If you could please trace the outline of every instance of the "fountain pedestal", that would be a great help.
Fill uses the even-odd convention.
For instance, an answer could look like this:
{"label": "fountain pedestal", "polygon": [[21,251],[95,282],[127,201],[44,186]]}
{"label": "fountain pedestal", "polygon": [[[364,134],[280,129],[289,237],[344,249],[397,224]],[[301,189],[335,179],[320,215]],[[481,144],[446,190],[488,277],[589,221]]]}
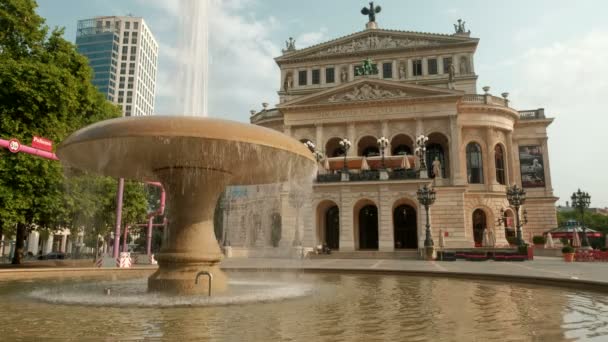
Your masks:
{"label": "fountain pedestal", "polygon": [[168,196],[168,210],[172,218],[169,222],[167,236],[163,247],[157,257],[159,269],[148,278],[148,290],[153,291],[184,294],[207,294],[209,278],[201,277],[198,284],[194,284],[196,275],[199,271],[207,271],[213,275],[212,288],[213,293],[222,292],[226,287],[227,279],[223,271],[218,267],[223,256],[214,233],[213,220],[214,211],[218,198],[230,180],[230,176],[227,172],[193,167],[174,167],[154,171],[163,184]]}

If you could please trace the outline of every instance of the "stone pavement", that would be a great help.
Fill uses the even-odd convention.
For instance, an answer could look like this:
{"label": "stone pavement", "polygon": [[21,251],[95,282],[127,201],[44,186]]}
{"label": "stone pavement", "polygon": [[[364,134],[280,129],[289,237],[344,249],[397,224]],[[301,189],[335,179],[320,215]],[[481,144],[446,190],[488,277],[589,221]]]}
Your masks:
{"label": "stone pavement", "polygon": [[237,258],[225,259],[222,263],[222,269],[279,269],[326,270],[336,270],[417,274],[458,276],[463,277],[496,279],[507,278],[529,282],[556,285],[574,287],[578,284],[596,287],[602,286],[608,292],[608,263],[598,262],[580,262],[566,263],[561,258],[545,257],[535,257],[534,261],[516,262],[498,262],[490,261],[476,262],[459,260],[454,262],[440,261],[405,260],[351,259],[307,259],[301,260],[279,259],[255,259]]}

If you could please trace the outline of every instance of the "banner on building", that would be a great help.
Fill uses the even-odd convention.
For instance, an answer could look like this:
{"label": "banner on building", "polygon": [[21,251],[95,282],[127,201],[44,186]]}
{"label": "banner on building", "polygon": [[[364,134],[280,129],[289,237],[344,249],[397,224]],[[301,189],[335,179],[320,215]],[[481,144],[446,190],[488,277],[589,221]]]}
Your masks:
{"label": "banner on building", "polygon": [[538,145],[530,145],[528,146],[520,146],[519,149],[520,169],[521,173],[522,187],[526,188],[545,187],[545,182],[542,147]]}

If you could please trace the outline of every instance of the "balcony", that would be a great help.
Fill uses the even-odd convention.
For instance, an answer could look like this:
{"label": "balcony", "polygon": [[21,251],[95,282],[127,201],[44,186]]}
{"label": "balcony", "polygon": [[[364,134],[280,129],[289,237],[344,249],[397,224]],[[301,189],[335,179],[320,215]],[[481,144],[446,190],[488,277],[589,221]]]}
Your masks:
{"label": "balcony", "polygon": [[476,94],[468,94],[463,96],[461,102],[465,104],[480,104],[495,105],[499,106],[508,107],[508,101],[507,99],[490,95]]}
{"label": "balcony", "polygon": [[533,110],[529,110],[519,111],[520,120],[532,120],[545,119],[545,117],[544,108],[538,108],[540,109]]}
{"label": "balcony", "polygon": [[[317,176],[317,183],[324,183],[341,182],[343,173],[348,171],[348,182],[362,182],[377,181],[418,179],[419,177],[415,169],[416,157],[409,155],[407,156],[386,156],[384,160],[384,167],[380,156],[366,158],[359,156],[346,158],[346,162],[347,170],[344,169],[345,163],[344,157],[340,157],[328,158],[319,168],[319,173]],[[386,170],[386,174],[382,175],[381,170]]]}

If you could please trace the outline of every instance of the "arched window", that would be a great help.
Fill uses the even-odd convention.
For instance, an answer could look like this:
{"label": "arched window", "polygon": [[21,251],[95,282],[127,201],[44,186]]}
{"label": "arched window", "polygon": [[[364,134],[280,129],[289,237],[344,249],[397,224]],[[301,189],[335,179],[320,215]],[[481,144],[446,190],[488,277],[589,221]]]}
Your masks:
{"label": "arched window", "polygon": [[467,145],[466,151],[467,163],[467,169],[468,183],[473,184],[483,184],[483,166],[481,149],[478,143],[472,142]]}
{"label": "arched window", "polygon": [[503,150],[501,146],[502,145],[497,144],[495,147],[495,160],[496,176],[496,180],[499,184],[506,185],[504,154]]}

